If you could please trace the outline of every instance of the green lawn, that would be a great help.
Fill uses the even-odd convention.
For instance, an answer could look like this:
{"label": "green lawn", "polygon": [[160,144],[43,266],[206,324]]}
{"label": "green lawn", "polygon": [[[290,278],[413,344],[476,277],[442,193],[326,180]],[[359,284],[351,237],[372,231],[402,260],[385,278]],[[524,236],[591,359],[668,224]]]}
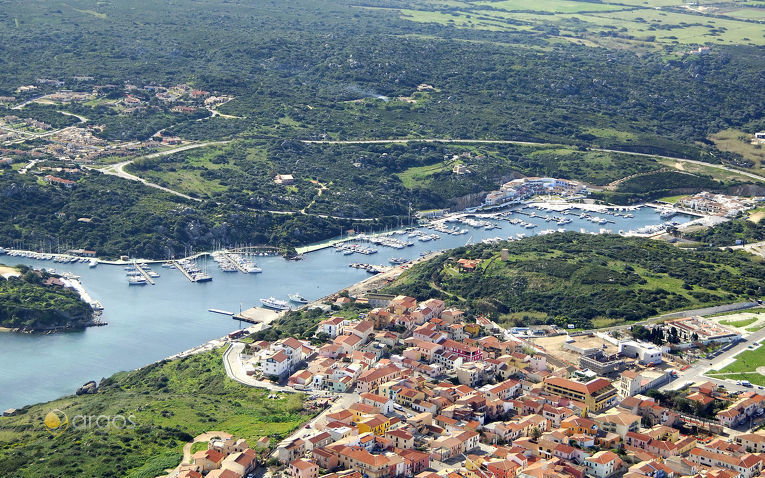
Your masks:
{"label": "green lawn", "polygon": [[733,327],[740,328],[748,326],[760,320],[756,317],[752,318],[739,320],[735,321],[721,320],[720,324]]}
{"label": "green lawn", "polygon": [[453,163],[445,161],[445,162],[436,163],[431,165],[410,168],[397,174],[397,175],[406,188],[410,189],[426,185],[434,174],[449,170],[453,167]]}
{"label": "green lawn", "polygon": [[[723,11],[713,8],[705,15],[690,11],[670,10],[661,7],[682,7],[684,3],[673,0],[633,0],[612,4],[598,2],[563,0],[540,0],[533,2],[522,0],[504,0],[500,1],[450,2],[448,10],[427,2],[413,2],[408,9],[399,10],[402,17],[417,22],[435,23],[462,28],[486,30],[525,31],[554,26],[558,29],[558,36],[570,41],[591,41],[606,47],[653,49],[660,45],[735,44],[764,45],[765,41],[761,24],[745,20],[759,20],[765,17],[765,9],[745,7],[751,3]],[[611,35],[601,36],[601,34],[618,32],[625,37],[615,44]]]}
{"label": "green lawn", "polygon": [[674,196],[671,196],[659,198],[657,201],[663,202],[671,204],[675,204],[681,199],[687,197],[687,195],[678,195]]}
{"label": "green lawn", "polygon": [[718,371],[721,373],[731,374],[738,373],[750,373],[755,372],[758,367],[765,365],[765,346],[760,346],[753,350],[747,350],[737,356],[735,362]]}

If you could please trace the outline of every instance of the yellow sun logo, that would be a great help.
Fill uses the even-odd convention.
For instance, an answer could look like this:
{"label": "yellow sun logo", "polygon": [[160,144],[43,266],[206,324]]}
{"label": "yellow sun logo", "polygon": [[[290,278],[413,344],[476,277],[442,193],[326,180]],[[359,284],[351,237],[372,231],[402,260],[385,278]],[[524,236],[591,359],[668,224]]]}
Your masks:
{"label": "yellow sun logo", "polygon": [[44,425],[48,431],[50,433],[56,436],[60,435],[68,429],[69,423],[67,415],[62,411],[58,409],[55,409],[48,412],[43,421]]}

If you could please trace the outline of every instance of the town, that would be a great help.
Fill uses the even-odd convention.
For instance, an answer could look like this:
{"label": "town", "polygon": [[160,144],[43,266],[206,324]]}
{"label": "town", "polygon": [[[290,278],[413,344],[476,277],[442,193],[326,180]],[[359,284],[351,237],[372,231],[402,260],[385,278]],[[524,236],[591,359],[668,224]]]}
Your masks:
{"label": "town", "polygon": [[[186,84],[166,86],[152,84],[140,86],[129,84],[100,84],[94,77],[80,76],[64,80],[43,78],[38,78],[35,84],[19,86],[16,91],[17,96],[0,96],[0,113],[6,106],[5,113],[0,114],[0,164],[23,163],[22,172],[37,171],[36,164],[47,161],[66,163],[67,181],[82,173],[75,165],[87,166],[95,163],[163,151],[188,143],[164,131],[173,124],[191,120],[198,120],[219,115],[215,108],[230,101],[233,97],[192,88]],[[110,124],[113,129],[120,121],[131,123],[137,117],[163,116],[171,119],[169,124],[161,123],[163,127],[145,134],[136,133],[130,137],[124,137],[124,132],[117,137],[109,132]],[[72,109],[73,106],[99,112],[99,117],[93,118],[57,109]],[[32,117],[37,116],[62,123],[55,125]],[[40,172],[47,167],[41,165]]]}
{"label": "town", "polygon": [[[414,297],[386,295],[372,290],[356,297],[338,293],[322,305],[329,315],[319,321],[310,341],[288,336],[269,343],[242,332],[224,356],[229,377],[247,385],[268,388],[274,397],[284,393],[306,393],[305,407],[323,411],[281,443],[270,443],[270,437],[262,437],[251,451],[248,445],[223,445],[236,440],[226,432],[214,432],[206,450],[199,450],[170,475],[186,478],[255,476],[258,454],[270,475],[294,478],[387,477],[448,478],[678,477],[749,478],[759,475],[765,461],[765,433],[756,430],[765,422],[765,390],[746,381],[704,374],[705,365],[757,347],[763,336],[755,326],[743,331],[718,317],[682,316],[612,330],[572,331],[553,326],[535,326],[504,329],[484,316],[446,306],[444,301],[434,298],[419,302]],[[758,315],[735,310],[731,312],[758,317],[747,322],[748,326],[764,319]],[[261,323],[250,330],[266,329]],[[333,310],[356,313],[333,314]]]}

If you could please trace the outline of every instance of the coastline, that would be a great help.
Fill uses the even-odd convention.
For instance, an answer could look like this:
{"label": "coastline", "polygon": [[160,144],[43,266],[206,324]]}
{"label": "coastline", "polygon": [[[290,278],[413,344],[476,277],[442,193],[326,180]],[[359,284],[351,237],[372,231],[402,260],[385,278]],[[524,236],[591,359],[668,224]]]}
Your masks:
{"label": "coastline", "polygon": [[[592,202],[575,202],[568,200],[542,196],[516,203],[509,203],[483,208],[470,208],[459,211],[450,212],[441,216],[429,219],[429,221],[440,220],[451,217],[474,216],[480,217],[489,215],[518,206],[531,207],[544,207],[557,212],[567,209],[574,208],[589,212],[602,213],[612,211],[634,211],[646,207],[656,209],[664,209],[668,206],[651,201],[634,205],[624,206],[608,204],[596,204]],[[144,264],[162,264],[170,261],[193,260],[206,256],[211,256],[214,251],[203,251],[186,257],[171,259],[152,259],[140,258],[124,260],[95,257],[89,258],[96,261],[98,265],[124,266],[135,263]],[[356,234],[351,236],[329,238],[325,240],[295,247],[298,256],[331,247],[343,243],[356,240],[364,234]],[[68,258],[85,259],[81,257],[59,253],[49,253],[9,248],[4,249],[0,247],[0,251],[4,250],[6,255],[13,257],[17,255],[34,258],[40,255],[49,256],[53,258]],[[677,213],[697,217],[693,224],[715,225],[715,221],[709,221],[710,218],[719,218],[719,216],[710,216],[680,208],[675,208]],[[276,246],[253,246],[253,248],[272,249],[284,249]],[[365,234],[371,237],[384,234],[388,231],[381,231],[376,233]],[[286,254],[279,254],[286,259],[291,259]],[[410,226],[402,226],[393,230],[404,229]]]}

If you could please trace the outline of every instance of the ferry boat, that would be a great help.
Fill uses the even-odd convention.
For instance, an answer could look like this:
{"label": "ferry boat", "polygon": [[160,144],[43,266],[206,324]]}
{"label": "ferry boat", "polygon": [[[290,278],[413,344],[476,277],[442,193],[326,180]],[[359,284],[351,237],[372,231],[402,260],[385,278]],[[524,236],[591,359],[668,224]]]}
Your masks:
{"label": "ferry boat", "polygon": [[269,297],[271,298],[265,299],[261,298],[260,300],[264,307],[277,310],[289,310],[290,308],[286,301],[280,300],[273,297]]}
{"label": "ferry boat", "polygon": [[290,300],[291,301],[297,303],[303,304],[307,304],[309,301],[298,293],[294,293],[296,294],[289,294],[288,296]]}

